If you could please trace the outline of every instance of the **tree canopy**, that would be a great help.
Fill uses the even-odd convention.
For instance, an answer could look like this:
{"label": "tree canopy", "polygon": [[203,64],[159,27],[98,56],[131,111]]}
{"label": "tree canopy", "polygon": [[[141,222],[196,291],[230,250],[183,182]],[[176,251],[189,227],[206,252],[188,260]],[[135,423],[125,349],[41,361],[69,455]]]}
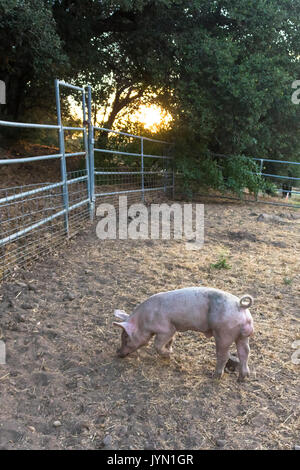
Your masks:
{"label": "tree canopy", "polygon": [[292,82],[300,78],[299,64],[300,30],[300,0],[259,0],[255,2],[246,0],[84,0],[0,0],[0,78],[7,83],[7,106],[0,110],[4,118],[17,120],[45,110],[47,117],[54,111],[53,79],[57,77],[78,84],[90,83],[94,87],[93,98],[98,106],[110,103],[106,126],[111,127],[119,113],[125,109],[130,109],[142,101],[159,103],[173,115],[171,139],[177,142],[182,165],[193,165],[209,152],[296,160],[300,158],[299,127],[299,107],[291,102]]}

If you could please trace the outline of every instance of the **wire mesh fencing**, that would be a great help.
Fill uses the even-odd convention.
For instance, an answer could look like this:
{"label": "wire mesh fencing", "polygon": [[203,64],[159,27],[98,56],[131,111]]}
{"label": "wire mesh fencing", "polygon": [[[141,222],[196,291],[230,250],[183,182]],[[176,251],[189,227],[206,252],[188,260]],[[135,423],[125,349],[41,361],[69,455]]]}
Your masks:
{"label": "wire mesh fencing", "polygon": [[105,201],[117,202],[119,196],[126,195],[129,203],[140,202],[150,203],[163,198],[168,198],[172,197],[173,187],[173,173],[166,170],[154,171],[132,171],[132,169],[123,167],[121,170],[117,168],[97,168],[95,171],[95,192],[97,196],[97,203],[101,203],[105,198]]}
{"label": "wire mesh fencing", "polygon": [[[17,269],[30,263],[37,258],[47,254],[58,246],[66,236],[64,200],[63,195],[63,183],[44,183],[0,189],[0,280],[12,274]],[[69,230],[70,237],[89,219],[89,213],[86,176],[82,175],[80,181],[69,173],[67,182],[68,186],[69,202],[71,209],[68,214]]]}
{"label": "wire mesh fencing", "polygon": [[[50,163],[55,161],[60,164],[60,170],[53,180],[0,188],[0,280],[10,275],[17,269],[48,253],[87,224],[94,216],[96,207],[102,203],[111,203],[117,208],[120,196],[126,196],[128,204],[140,202],[148,204],[174,198],[174,193],[183,197],[190,192],[189,181],[181,174],[174,170],[172,157],[173,145],[167,142],[147,137],[99,127],[92,125],[92,99],[90,86],[80,87],[56,80],[55,85],[55,92],[57,111],[57,124],[40,124],[0,121],[0,126],[35,129],[39,132],[57,134],[55,153],[30,157],[10,158],[0,156],[0,165],[34,165],[38,162]],[[245,189],[242,196],[245,201],[300,207],[300,163],[262,158],[253,158],[257,163],[257,172],[268,184],[268,191],[258,193],[256,197]],[[72,127],[63,125],[61,111],[61,87],[65,98],[67,93],[77,93],[77,102],[81,101],[82,109],[82,127]],[[197,197],[217,197],[237,200],[241,199],[233,191],[224,193],[206,188],[203,194],[197,189]],[[213,154],[214,158],[220,158],[219,164],[231,156]],[[74,164],[76,158],[81,158],[81,169],[74,169]],[[74,147],[76,141],[80,144],[80,148]],[[19,177],[23,167],[18,167]]]}
{"label": "wire mesh fencing", "polygon": [[[94,172],[95,177],[93,190],[96,203],[102,202],[112,202],[116,204],[120,196],[126,195],[128,202],[143,202],[148,203],[172,195],[174,190],[174,175],[172,165],[172,145],[168,142],[143,136],[139,136],[120,131],[113,130],[97,127],[93,127],[91,135],[93,153],[96,162]],[[106,166],[101,168],[98,164],[99,161],[106,162]]]}
{"label": "wire mesh fencing", "polygon": [[[0,280],[13,274],[19,267],[27,266],[37,258],[47,255],[58,247],[62,243],[66,236],[63,182],[51,183],[46,182],[0,189]],[[142,193],[141,184],[142,176],[144,179],[144,203],[157,202],[172,197],[173,185],[173,174],[164,170],[156,171],[133,171],[129,168],[115,168],[96,168],[95,173],[95,190],[97,194],[97,204],[108,202],[117,206],[119,195],[126,195],[129,204],[141,202]],[[71,237],[81,229],[85,227],[90,220],[89,197],[87,183],[87,170],[77,170],[68,173],[68,199],[69,209],[68,216],[68,236]]]}
{"label": "wire mesh fencing", "polygon": [[[0,158],[0,165],[20,165],[17,170],[20,174],[24,165],[35,165],[39,162],[46,162],[49,167],[52,161],[60,161],[60,175],[56,174],[53,182],[38,182],[0,189],[0,281],[12,274],[21,267],[27,265],[37,258],[47,254],[60,245],[66,237],[70,237],[94,218],[95,202],[117,202],[118,196],[127,194],[129,202],[150,201],[156,196],[167,197],[174,188],[174,178],[170,166],[169,143],[113,130],[99,128],[92,125],[91,121],[92,112],[91,87],[78,87],[55,79],[55,92],[57,112],[57,124],[41,124],[0,121],[0,126],[23,129],[36,129],[42,133],[56,132],[58,143],[55,153],[30,157],[10,158]],[[61,88],[65,89],[63,95],[75,92],[80,98],[82,106],[82,127],[63,126],[61,111]],[[68,162],[80,157],[85,169],[68,171]],[[71,148],[66,150],[75,139],[82,141],[81,151],[75,151]],[[94,136],[96,131],[100,133],[100,142],[104,142],[103,148],[94,148],[95,141]],[[94,152],[98,153],[97,163],[102,162],[107,166],[95,168]],[[110,168],[105,158],[108,154],[113,164]],[[126,167],[126,161],[136,157],[137,160]]]}

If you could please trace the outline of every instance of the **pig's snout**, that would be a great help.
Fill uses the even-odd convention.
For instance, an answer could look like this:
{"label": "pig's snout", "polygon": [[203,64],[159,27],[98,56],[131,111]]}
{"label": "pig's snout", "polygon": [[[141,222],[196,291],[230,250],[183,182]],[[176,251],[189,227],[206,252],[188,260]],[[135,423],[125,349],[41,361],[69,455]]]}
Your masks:
{"label": "pig's snout", "polygon": [[116,352],[118,357],[122,358],[126,357],[129,353],[128,352],[124,352],[122,349],[118,349]]}

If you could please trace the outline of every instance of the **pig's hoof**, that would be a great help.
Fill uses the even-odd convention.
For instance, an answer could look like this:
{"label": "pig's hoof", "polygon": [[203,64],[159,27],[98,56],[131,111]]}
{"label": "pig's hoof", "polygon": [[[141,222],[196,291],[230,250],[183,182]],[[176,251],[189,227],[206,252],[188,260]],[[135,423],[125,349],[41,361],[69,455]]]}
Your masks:
{"label": "pig's hoof", "polygon": [[170,359],[170,355],[169,351],[158,351],[159,354],[161,358],[166,359]]}
{"label": "pig's hoof", "polygon": [[244,374],[240,374],[238,377],[237,381],[240,383],[244,382],[246,378],[246,377],[250,377],[250,372],[248,372]]}
{"label": "pig's hoof", "polygon": [[222,378],[223,374],[223,371],[221,372],[216,371],[213,376],[214,379],[218,381]]}
{"label": "pig's hoof", "polygon": [[166,353],[162,354],[161,353],[161,357],[164,359],[165,359],[169,360],[170,358],[170,354],[168,353],[164,354]]}
{"label": "pig's hoof", "polygon": [[124,358],[128,355],[126,354],[125,354],[119,351],[116,352],[117,357],[122,358]]}

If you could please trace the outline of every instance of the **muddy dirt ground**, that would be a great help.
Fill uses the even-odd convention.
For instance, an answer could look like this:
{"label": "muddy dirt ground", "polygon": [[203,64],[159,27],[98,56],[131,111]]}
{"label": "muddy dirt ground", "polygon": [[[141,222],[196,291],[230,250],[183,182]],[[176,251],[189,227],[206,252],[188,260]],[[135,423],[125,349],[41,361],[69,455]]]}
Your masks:
{"label": "muddy dirt ground", "polygon": [[[300,366],[291,363],[292,343],[300,337],[300,270],[299,221],[291,217],[300,212],[284,210],[285,222],[256,221],[261,212],[280,215],[282,208],[212,202],[205,203],[205,244],[200,251],[188,251],[184,241],[99,241],[94,226],[87,225],[83,231],[50,256],[37,262],[0,286],[0,334],[7,347],[7,364],[0,366],[0,449],[291,449],[300,444],[299,419]],[[237,372],[226,372],[220,382],[213,380],[215,361],[214,341],[194,332],[177,334],[172,358],[168,360],[158,357],[151,343],[125,359],[118,358],[115,353],[120,341],[120,331],[112,326],[114,308],[120,308],[129,312],[138,303],[157,292],[193,285],[214,286],[240,296],[248,292],[256,299],[252,312],[255,324],[255,335],[251,338],[250,379],[241,384],[237,382]]]}

